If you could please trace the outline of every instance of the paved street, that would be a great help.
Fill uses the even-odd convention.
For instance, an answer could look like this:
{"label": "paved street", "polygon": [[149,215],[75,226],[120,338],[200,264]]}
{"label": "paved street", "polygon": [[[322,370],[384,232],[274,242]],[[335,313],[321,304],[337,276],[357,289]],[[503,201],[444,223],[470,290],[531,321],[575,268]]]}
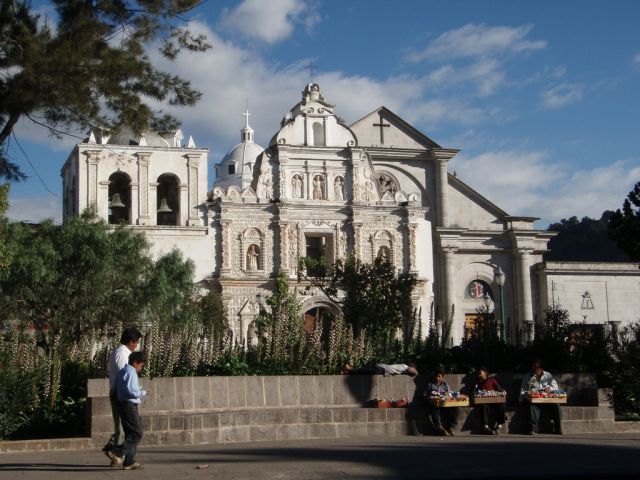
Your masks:
{"label": "paved street", "polygon": [[146,465],[142,471],[124,471],[108,468],[106,458],[99,450],[61,451],[0,454],[0,479],[46,479],[57,480],[119,478],[187,480],[192,479],[330,479],[343,478],[356,479],[429,478],[451,479],[466,478],[525,478],[600,479],[605,478],[640,479],[640,434],[606,434],[600,435],[553,436],[463,437],[405,437],[388,443],[383,439],[328,440],[149,448],[140,449],[138,460]]}

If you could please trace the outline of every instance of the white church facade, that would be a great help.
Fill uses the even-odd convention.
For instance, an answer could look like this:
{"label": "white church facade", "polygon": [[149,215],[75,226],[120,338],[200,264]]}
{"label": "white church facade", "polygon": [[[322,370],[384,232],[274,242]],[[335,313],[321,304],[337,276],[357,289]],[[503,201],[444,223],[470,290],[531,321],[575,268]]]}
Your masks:
{"label": "white church facade", "polygon": [[[93,134],[74,148],[62,170],[65,218],[93,204],[99,215],[111,223],[125,223],[147,235],[156,254],[178,247],[196,264],[196,280],[221,291],[235,339],[249,342],[261,295],[268,295],[278,271],[287,276],[296,288],[304,312],[312,317],[322,310],[338,316],[340,308],[314,289],[297,283],[298,258],[309,256],[332,262],[351,254],[368,263],[380,258],[391,263],[400,272],[414,273],[418,280],[413,303],[425,323],[433,307],[437,328],[448,344],[460,343],[466,325],[472,325],[479,307],[483,306],[505,321],[510,342],[528,342],[550,301],[549,286],[561,281],[561,272],[548,275],[541,258],[553,233],[533,228],[536,218],[512,216],[448,172],[447,164],[459,151],[442,147],[383,106],[349,126],[344,123],[315,83],[307,85],[302,93],[302,98],[281,121],[281,126],[265,149],[255,143],[248,112],[240,141],[216,166],[216,181],[210,186],[207,177],[208,150],[198,148],[190,137],[185,143],[181,130],[166,136],[147,134],[137,137],[123,130],[111,136]],[[640,278],[636,263],[620,266],[631,283],[627,290],[640,300]],[[607,322],[636,320],[640,305],[632,305]]]}

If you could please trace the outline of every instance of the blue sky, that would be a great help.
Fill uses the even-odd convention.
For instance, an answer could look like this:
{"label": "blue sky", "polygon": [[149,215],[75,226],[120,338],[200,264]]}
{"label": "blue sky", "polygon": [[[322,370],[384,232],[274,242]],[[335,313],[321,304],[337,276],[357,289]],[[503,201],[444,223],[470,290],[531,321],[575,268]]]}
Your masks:
{"label": "blue sky", "polygon": [[[204,95],[198,107],[173,111],[183,122],[183,133],[194,136],[197,146],[210,148],[210,184],[213,180],[213,165],[238,142],[247,98],[258,143],[266,147],[284,113],[299,100],[302,88],[310,79],[308,62],[316,64],[313,80],[320,84],[328,101],[335,104],[337,113],[351,123],[383,104],[443,146],[462,150],[450,165],[450,171],[512,215],[540,216],[539,228],[572,215],[598,217],[606,209],[617,209],[635,182],[640,181],[640,1],[516,1],[248,0],[242,1],[208,1],[193,14],[192,30],[205,33],[214,47],[207,53],[184,55],[172,64],[151,53],[159,66],[191,80]],[[14,142],[11,153],[31,178],[11,187],[9,217],[35,221],[46,217],[61,218],[61,183],[59,171],[76,140],[72,136],[58,141],[38,126],[22,123],[15,133],[33,168]],[[36,5],[51,18],[46,2]]]}

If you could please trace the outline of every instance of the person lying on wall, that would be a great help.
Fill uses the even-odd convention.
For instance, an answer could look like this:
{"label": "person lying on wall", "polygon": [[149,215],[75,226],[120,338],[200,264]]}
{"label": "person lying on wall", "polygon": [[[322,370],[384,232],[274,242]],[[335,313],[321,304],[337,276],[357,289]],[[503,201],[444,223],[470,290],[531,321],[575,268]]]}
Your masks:
{"label": "person lying on wall", "polygon": [[385,364],[379,363],[371,366],[360,368],[354,368],[348,364],[343,366],[341,370],[341,374],[346,375],[381,375],[385,376],[400,375],[407,375],[413,377],[418,375],[415,362],[409,362],[406,364],[403,363],[399,364]]}

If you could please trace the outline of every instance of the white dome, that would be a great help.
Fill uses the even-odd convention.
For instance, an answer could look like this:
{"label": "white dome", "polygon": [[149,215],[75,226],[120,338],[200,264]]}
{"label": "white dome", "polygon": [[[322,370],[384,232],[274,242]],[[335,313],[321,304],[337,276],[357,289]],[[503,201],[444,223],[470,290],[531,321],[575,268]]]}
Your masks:
{"label": "white dome", "polygon": [[250,126],[248,120],[249,115],[248,111],[242,114],[246,116],[246,123],[241,132],[241,142],[231,149],[224,157],[221,162],[216,165],[216,179],[214,185],[227,187],[231,185],[237,185],[241,190],[250,184],[253,178],[253,168],[259,155],[264,151],[264,148],[253,141],[254,131]]}

